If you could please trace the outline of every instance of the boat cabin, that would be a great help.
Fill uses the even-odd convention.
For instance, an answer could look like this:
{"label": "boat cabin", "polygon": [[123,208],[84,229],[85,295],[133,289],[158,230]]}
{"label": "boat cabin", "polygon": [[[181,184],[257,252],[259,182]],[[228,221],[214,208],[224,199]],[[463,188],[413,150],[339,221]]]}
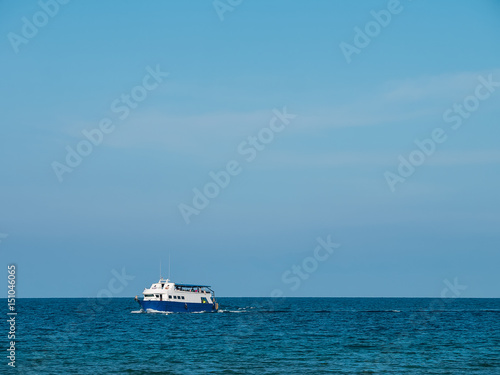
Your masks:
{"label": "boat cabin", "polygon": [[172,282],[168,279],[160,279],[157,283],[153,283],[150,288],[144,289],[143,293],[144,297],[144,301],[165,301],[191,303],[213,303],[215,295],[210,286],[194,284],[177,284]]}

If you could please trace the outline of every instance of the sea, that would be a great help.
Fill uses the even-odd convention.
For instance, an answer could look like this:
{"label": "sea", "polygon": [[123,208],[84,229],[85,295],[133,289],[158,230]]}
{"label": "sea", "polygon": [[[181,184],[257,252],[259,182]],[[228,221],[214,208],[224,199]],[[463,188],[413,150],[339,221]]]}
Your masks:
{"label": "sea", "polygon": [[96,299],[17,299],[15,368],[9,367],[6,319],[2,319],[4,353],[0,370],[1,374],[281,374],[439,374],[489,375],[500,374],[500,299],[428,298],[219,298],[220,310],[215,313],[142,313],[133,298]]}

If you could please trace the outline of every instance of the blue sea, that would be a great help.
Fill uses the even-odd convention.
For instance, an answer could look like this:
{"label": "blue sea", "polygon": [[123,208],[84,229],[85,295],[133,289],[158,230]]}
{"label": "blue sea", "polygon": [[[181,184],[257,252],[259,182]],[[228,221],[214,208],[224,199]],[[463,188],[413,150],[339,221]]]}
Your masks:
{"label": "blue sea", "polygon": [[[335,298],[219,298],[220,311],[216,313],[141,313],[133,298],[111,299],[18,299],[16,323],[16,369],[9,368],[5,354],[0,373],[25,374],[326,374],[500,374],[500,299]],[[6,333],[2,341],[6,349]]]}

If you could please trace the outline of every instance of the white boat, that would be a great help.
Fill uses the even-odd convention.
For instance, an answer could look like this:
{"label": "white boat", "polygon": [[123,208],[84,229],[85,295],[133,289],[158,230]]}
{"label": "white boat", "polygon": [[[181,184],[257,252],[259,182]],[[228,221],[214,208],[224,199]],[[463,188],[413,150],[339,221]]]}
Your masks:
{"label": "white boat", "polygon": [[134,297],[144,311],[177,312],[199,312],[203,311],[210,312],[214,312],[218,311],[218,304],[215,299],[215,294],[211,287],[206,285],[192,284],[177,284],[167,279],[160,278],[157,283],[152,284],[150,288],[145,288],[143,292],[143,299]]}

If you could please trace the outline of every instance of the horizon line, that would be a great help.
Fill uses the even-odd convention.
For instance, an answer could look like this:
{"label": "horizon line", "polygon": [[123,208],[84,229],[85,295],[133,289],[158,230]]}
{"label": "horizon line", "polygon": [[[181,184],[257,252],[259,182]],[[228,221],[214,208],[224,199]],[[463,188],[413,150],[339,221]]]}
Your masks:
{"label": "horizon line", "polygon": [[[500,299],[500,297],[443,297],[415,296],[366,296],[318,296],[290,296],[274,297],[268,296],[264,297],[260,296],[218,296],[215,298],[267,298],[271,299],[290,298],[323,298],[327,299],[354,298],[396,298],[419,299],[444,299],[448,300],[451,299]],[[124,299],[135,298],[135,296],[111,297],[98,297],[94,296],[92,297],[16,297],[16,300],[25,299]],[[1,297],[1,299],[7,299],[12,297]]]}

